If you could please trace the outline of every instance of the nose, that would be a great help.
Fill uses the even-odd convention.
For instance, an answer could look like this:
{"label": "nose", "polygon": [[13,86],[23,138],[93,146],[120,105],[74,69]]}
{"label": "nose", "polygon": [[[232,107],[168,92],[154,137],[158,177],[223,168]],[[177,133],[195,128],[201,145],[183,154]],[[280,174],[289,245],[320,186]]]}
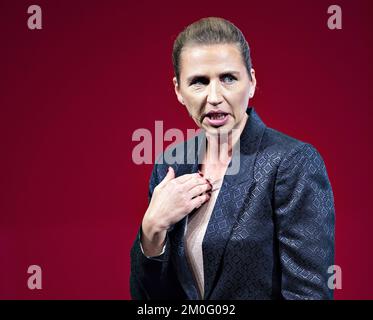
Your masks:
{"label": "nose", "polygon": [[215,81],[211,81],[208,88],[208,93],[207,102],[210,104],[215,106],[216,105],[220,104],[222,101],[222,97],[220,91],[220,83]]}

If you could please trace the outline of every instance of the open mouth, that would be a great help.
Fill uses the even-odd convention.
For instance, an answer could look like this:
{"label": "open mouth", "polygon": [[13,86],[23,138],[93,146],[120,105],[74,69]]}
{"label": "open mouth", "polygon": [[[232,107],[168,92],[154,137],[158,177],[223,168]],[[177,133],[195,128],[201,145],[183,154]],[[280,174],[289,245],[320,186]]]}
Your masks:
{"label": "open mouth", "polygon": [[227,113],[221,112],[223,113],[210,113],[205,116],[209,118],[209,119],[216,120],[220,120],[225,118],[226,115],[227,117]]}
{"label": "open mouth", "polygon": [[224,125],[227,122],[229,114],[225,112],[210,112],[206,114],[206,116],[207,122],[211,125],[215,127]]}

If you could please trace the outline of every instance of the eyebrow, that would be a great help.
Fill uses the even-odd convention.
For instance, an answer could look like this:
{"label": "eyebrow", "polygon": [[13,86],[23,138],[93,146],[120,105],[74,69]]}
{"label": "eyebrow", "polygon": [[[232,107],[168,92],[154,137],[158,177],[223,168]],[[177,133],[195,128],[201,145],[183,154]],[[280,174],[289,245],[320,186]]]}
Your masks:
{"label": "eyebrow", "polygon": [[[205,75],[201,74],[195,74],[197,75],[193,75],[187,78],[187,82],[189,83],[193,80],[197,78],[206,77]],[[231,75],[238,75],[241,73],[238,71],[228,70],[223,72],[219,75],[233,74]]]}

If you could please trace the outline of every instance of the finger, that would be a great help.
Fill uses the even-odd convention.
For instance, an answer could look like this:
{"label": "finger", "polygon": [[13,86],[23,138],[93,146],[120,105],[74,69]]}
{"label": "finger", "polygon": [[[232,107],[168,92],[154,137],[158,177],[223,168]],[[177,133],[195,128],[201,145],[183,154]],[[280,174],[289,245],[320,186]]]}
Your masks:
{"label": "finger", "polygon": [[190,197],[193,198],[200,195],[205,192],[208,191],[212,190],[212,186],[208,183],[204,183],[206,184],[196,186],[192,188],[189,192]]}
{"label": "finger", "polygon": [[198,208],[201,206],[210,199],[210,195],[206,193],[206,194],[201,195],[196,197],[191,200],[191,204],[193,209]]}
{"label": "finger", "polygon": [[189,191],[195,187],[201,185],[209,184],[209,181],[203,177],[197,176],[198,177],[194,177],[188,180],[183,184],[183,188],[185,191]]}
{"label": "finger", "polygon": [[185,174],[176,178],[175,181],[176,182],[181,183],[181,184],[186,182],[193,178],[196,178],[201,176],[197,173],[193,173],[191,174]]}
{"label": "finger", "polygon": [[159,184],[160,187],[164,186],[166,183],[175,178],[175,173],[172,167],[170,166],[168,169],[168,171],[166,175],[163,179]]}

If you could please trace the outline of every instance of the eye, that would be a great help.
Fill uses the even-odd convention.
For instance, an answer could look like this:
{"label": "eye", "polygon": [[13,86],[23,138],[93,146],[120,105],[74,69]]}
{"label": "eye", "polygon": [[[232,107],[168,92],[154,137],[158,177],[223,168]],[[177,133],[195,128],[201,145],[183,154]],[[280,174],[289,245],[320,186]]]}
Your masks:
{"label": "eye", "polygon": [[221,80],[226,83],[230,84],[236,81],[237,79],[237,78],[230,74],[224,74],[223,76],[222,74]]}
{"label": "eye", "polygon": [[203,77],[197,77],[193,78],[190,82],[190,85],[207,85],[208,83],[209,82],[207,78]]}

